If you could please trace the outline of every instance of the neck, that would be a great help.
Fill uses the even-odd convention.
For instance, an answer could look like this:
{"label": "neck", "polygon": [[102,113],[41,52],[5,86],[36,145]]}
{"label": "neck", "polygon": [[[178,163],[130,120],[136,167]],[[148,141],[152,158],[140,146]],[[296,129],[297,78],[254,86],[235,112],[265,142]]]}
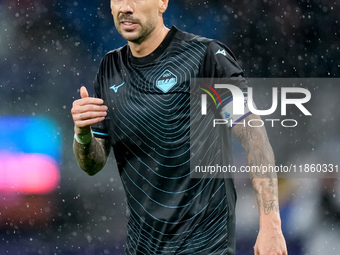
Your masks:
{"label": "neck", "polygon": [[130,47],[132,55],[135,57],[143,57],[148,55],[152,53],[162,42],[170,29],[166,28],[162,23],[162,26],[155,28],[152,32],[148,38],[141,43],[140,44],[131,42],[129,41],[128,43]]}

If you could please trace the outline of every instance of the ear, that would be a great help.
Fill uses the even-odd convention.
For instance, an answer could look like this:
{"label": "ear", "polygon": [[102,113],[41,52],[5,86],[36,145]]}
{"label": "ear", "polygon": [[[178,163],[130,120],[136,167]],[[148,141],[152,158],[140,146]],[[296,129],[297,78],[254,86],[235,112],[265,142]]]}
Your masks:
{"label": "ear", "polygon": [[166,10],[167,9],[169,0],[159,0],[160,8],[160,12],[163,14]]}

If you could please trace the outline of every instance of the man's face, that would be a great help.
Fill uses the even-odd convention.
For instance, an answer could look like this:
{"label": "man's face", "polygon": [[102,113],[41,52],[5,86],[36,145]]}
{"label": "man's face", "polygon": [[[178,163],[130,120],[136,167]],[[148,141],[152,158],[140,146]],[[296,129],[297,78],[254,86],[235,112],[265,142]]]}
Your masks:
{"label": "man's face", "polygon": [[115,25],[119,33],[128,41],[139,44],[146,40],[155,28],[162,23],[162,15],[166,8],[164,0],[111,0],[111,8],[112,14],[114,18]]}

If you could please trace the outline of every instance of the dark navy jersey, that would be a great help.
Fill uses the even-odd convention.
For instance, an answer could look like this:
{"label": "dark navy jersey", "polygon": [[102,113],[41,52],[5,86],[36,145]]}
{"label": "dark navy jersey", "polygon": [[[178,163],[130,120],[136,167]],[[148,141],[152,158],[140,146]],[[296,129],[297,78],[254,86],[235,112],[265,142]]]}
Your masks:
{"label": "dark navy jersey", "polygon": [[111,143],[127,198],[128,235],[126,249],[126,254],[235,254],[235,205],[236,197],[233,180],[229,178],[190,178],[190,161],[205,158],[212,159],[222,165],[231,163],[231,152],[230,129],[213,129],[208,136],[209,146],[197,146],[193,149],[190,142],[190,79],[202,77],[233,77],[242,81],[242,72],[229,49],[219,42],[190,34],[172,27],[160,46],[150,55],[140,58],[133,57],[128,45],[106,54],[101,63],[95,83],[95,92],[97,97],[102,98],[109,109],[105,121],[91,127],[96,137],[109,139]]}

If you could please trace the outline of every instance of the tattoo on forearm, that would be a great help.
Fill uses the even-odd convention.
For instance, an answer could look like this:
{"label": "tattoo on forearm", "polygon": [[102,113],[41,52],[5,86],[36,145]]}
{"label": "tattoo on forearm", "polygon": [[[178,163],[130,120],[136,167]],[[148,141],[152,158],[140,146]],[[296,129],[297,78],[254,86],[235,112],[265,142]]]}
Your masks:
{"label": "tattoo on forearm", "polygon": [[[233,128],[233,132],[240,142],[244,149],[247,157],[249,166],[275,165],[274,155],[266,134],[265,128],[255,128],[247,126],[244,127],[239,127]],[[250,175],[256,196],[257,202],[260,210],[266,214],[268,214],[273,211],[277,211],[278,207],[277,201],[278,197],[277,192],[277,178],[276,173],[272,173],[268,172],[264,173],[260,171],[255,171],[250,173]]]}
{"label": "tattoo on forearm", "polygon": [[275,211],[276,211],[276,209],[275,200],[268,200],[270,201],[265,201],[264,204],[264,212],[267,216],[270,212]]}
{"label": "tattoo on forearm", "polygon": [[108,148],[106,148],[105,141],[102,139],[95,140],[97,139],[93,138],[92,142],[89,144],[85,145],[79,144],[75,142],[74,145],[74,151],[78,162],[81,168],[85,171],[90,174],[94,174],[100,170],[104,165],[106,161],[108,154]]}
{"label": "tattoo on forearm", "polygon": [[[238,139],[243,147],[247,156],[249,166],[258,166],[263,165],[270,164],[274,165],[274,156],[270,145],[266,137],[266,132],[264,128],[256,128],[245,126],[246,127],[236,128],[235,135]],[[251,172],[251,178],[260,177],[265,178],[275,176],[277,175],[270,173],[255,172]]]}

